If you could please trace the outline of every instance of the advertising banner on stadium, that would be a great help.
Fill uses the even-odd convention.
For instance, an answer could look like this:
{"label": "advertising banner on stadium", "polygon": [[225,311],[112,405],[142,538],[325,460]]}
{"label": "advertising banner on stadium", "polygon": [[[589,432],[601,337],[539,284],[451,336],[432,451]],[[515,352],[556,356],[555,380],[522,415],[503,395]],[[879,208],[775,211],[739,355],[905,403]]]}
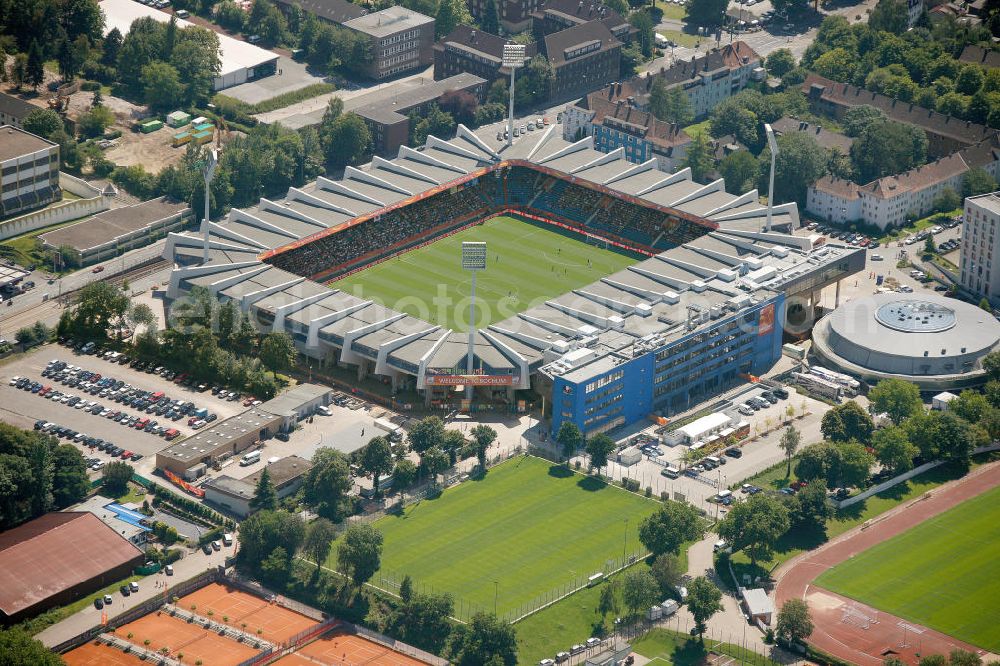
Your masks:
{"label": "advertising banner on stadium", "polygon": [[759,336],[762,336],[772,331],[774,327],[775,307],[773,303],[772,303],[765,306],[761,311],[759,319]]}
{"label": "advertising banner on stadium", "polygon": [[428,375],[425,380],[425,384],[429,386],[455,386],[459,385],[470,386],[512,386],[515,379],[513,375]]}

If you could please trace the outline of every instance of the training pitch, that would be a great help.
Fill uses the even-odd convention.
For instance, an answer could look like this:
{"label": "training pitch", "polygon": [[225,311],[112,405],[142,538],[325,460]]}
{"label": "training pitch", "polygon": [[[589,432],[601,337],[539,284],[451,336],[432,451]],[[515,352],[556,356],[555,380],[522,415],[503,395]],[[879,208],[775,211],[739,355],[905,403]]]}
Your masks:
{"label": "training pitch", "polygon": [[995,576],[996,554],[1000,544],[1000,487],[996,487],[957,506],[824,572],[815,580],[815,584],[903,618],[932,628],[959,639],[994,652],[1000,651],[1000,577]]}
{"label": "training pitch", "polygon": [[[384,579],[388,587],[410,574],[416,591],[448,592],[454,596],[457,615],[468,617],[470,609],[493,612],[495,593],[497,615],[517,616],[518,611],[538,598],[603,570],[610,559],[620,563],[624,549],[630,556],[644,552],[636,533],[641,520],[655,511],[658,503],[533,457],[519,457],[491,469],[482,481],[470,480],[432,500],[424,500],[407,508],[402,516],[388,516],[373,524],[384,536],[382,568],[370,582],[377,585]],[[327,566],[337,568],[335,542]]]}
{"label": "training pitch", "polygon": [[488,251],[487,269],[478,273],[476,287],[478,328],[499,321],[635,263],[637,259],[623,253],[585,242],[581,236],[536,223],[505,216],[499,216],[331,283],[331,287],[368,299],[372,299],[394,309],[457,331],[468,331],[471,274],[461,268],[461,245],[464,240],[486,242]]}

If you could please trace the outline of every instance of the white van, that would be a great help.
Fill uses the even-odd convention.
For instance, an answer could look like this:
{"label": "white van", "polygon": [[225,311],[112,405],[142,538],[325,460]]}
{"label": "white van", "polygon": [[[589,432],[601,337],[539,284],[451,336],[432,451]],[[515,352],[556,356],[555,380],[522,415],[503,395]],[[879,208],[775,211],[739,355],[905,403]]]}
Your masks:
{"label": "white van", "polygon": [[228,547],[232,545],[233,541],[232,534],[228,533],[224,533],[222,540],[224,545]]}
{"label": "white van", "polygon": [[240,461],[240,466],[248,466],[254,464],[260,460],[261,456],[261,451],[254,451],[243,456]]}
{"label": "white van", "polygon": [[713,552],[723,552],[727,553],[731,551],[728,544],[725,540],[719,540],[714,543],[713,548]]}
{"label": "white van", "polygon": [[655,33],[654,36],[655,46],[662,49],[669,47],[669,41],[663,34],[659,33]]}
{"label": "white van", "polygon": [[675,479],[679,478],[680,472],[679,468],[672,465],[668,465],[661,471],[661,475],[671,479]]}

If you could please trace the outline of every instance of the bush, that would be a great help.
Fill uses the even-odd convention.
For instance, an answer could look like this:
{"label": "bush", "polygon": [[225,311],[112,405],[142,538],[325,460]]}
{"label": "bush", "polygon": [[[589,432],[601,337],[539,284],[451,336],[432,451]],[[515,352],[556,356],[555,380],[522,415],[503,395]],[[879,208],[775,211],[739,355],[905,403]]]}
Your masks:
{"label": "bush", "polygon": [[653,491],[651,486],[647,486],[645,489],[645,493],[644,493],[647,498],[651,497]]}
{"label": "bush", "polygon": [[661,491],[660,493],[660,497],[661,501],[665,502],[669,501],[669,495],[668,491]]}
{"label": "bush", "polygon": [[85,81],[81,84],[80,89],[84,91],[92,92],[100,89],[101,86],[99,82],[95,81]]}
{"label": "bush", "polygon": [[198,545],[200,546],[213,541],[220,539],[224,532],[222,527],[216,527],[202,534],[198,541]]}
{"label": "bush", "polygon": [[641,486],[638,480],[632,479],[627,477],[623,477],[621,481],[622,487],[631,492],[638,492]]}

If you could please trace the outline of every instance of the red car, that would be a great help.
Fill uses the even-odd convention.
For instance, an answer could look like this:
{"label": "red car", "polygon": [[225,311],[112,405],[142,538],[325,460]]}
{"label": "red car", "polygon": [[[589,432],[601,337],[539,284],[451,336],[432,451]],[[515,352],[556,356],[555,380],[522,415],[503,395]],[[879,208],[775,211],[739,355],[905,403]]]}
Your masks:
{"label": "red car", "polygon": [[120,455],[121,459],[126,460],[131,458],[133,454],[133,452],[126,450]]}
{"label": "red car", "polygon": [[101,266],[96,266],[92,269],[92,273],[99,273],[103,271],[105,267]]}

